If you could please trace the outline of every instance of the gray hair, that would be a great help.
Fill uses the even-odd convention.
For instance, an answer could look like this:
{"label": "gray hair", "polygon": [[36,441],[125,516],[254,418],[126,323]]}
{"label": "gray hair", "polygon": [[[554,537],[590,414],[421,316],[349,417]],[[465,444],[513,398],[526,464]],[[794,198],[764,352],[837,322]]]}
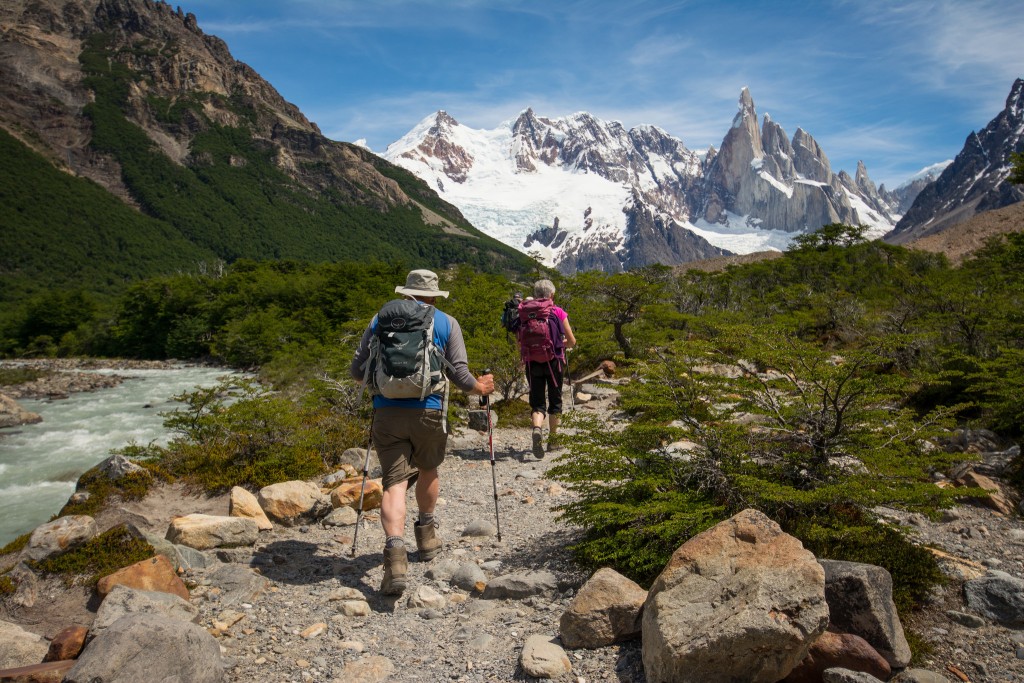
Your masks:
{"label": "gray hair", "polygon": [[556,290],[554,284],[549,280],[546,279],[537,281],[534,285],[534,296],[539,299],[546,299],[552,297]]}

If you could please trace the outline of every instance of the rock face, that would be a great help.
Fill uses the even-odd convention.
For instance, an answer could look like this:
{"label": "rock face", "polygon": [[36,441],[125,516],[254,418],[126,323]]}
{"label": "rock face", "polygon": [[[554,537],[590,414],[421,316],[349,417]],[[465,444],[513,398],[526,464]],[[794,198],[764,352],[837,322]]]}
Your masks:
{"label": "rock face", "polygon": [[967,138],[963,148],[953,161],[934,182],[925,187],[916,198],[913,205],[897,224],[886,240],[901,245],[910,240],[936,234],[953,225],[961,223],[982,212],[1007,206],[1024,200],[1024,188],[1006,181],[1012,167],[1010,155],[1024,151],[1024,79],[1018,78],[1013,84],[1004,109],[981,132],[972,132]]}
{"label": "rock face", "polygon": [[812,643],[824,632],[829,620],[825,594],[824,572],[811,553],[759,511],[746,510],[700,534],[679,547],[652,586],[642,616],[643,660],[648,681],[668,681],[773,683],[785,677],[805,657]]}
{"label": "rock face", "polygon": [[[793,233],[816,230],[825,224],[839,221],[870,226],[873,237],[889,232],[897,220],[897,195],[877,189],[861,163],[854,174],[834,173],[825,153],[811,135],[799,128],[790,141],[782,127],[766,115],[760,126],[752,97],[745,88],[740,94],[739,111],[719,150],[711,148],[703,158],[672,136],[652,125],[627,130],[618,122],[602,121],[584,112],[557,119],[543,117],[528,109],[506,128],[486,132],[469,130],[444,111],[434,114],[388,148],[384,157],[414,172],[460,208],[476,225],[509,244],[534,252],[566,274],[591,269],[615,272],[657,263],[676,264],[726,255],[712,235],[769,229]],[[509,187],[522,188],[517,197],[506,199],[506,212],[495,212],[492,197]],[[521,229],[508,227],[507,213],[515,216]],[[493,159],[512,159],[512,163],[494,164]]]}

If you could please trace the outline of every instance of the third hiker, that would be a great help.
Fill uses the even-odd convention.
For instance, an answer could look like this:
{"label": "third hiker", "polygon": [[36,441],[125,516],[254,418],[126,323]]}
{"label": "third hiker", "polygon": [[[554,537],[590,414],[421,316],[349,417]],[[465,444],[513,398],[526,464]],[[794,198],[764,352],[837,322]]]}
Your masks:
{"label": "third hiker", "polygon": [[550,280],[539,280],[534,285],[533,298],[522,302],[519,308],[518,340],[529,384],[529,400],[532,416],[532,453],[537,458],[544,457],[543,430],[545,416],[549,422],[548,451],[559,448],[557,432],[562,410],[562,390],[566,360],[565,351],[575,346],[576,340],[565,311],[552,303],[556,288]]}
{"label": "third hiker", "polygon": [[444,459],[447,439],[446,417],[448,389],[446,375],[460,390],[473,395],[489,395],[495,388],[491,374],[475,378],[468,369],[467,354],[461,328],[454,318],[434,308],[437,297],[448,297],[448,292],[439,289],[438,276],[429,270],[410,271],[405,284],[394,289],[406,298],[388,302],[365,330],[349,371],[354,379],[366,381],[374,394],[374,412],[371,437],[381,465],[383,492],[381,520],[385,536],[383,594],[400,595],[407,586],[407,553],[404,540],[407,490],[414,485],[419,517],[414,527],[419,560],[431,560],[441,549],[434,513],[440,490],[438,467]]}

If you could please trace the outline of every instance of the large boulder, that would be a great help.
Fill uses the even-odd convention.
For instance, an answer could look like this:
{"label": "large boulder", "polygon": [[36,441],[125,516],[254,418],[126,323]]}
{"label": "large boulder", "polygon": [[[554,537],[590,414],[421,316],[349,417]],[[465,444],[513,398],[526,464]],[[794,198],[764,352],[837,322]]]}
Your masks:
{"label": "large boulder", "polygon": [[164,555],[158,555],[128,566],[100,579],[97,584],[97,592],[102,596],[107,596],[116,586],[121,585],[145,591],[157,591],[176,595],[187,601],[190,597],[189,591],[175,571],[170,561]]}
{"label": "large boulder", "polygon": [[789,674],[806,656],[811,644],[824,632],[828,624],[824,571],[809,551],[763,514],[750,508],[696,536],[677,549],[649,592],[642,615],[643,660],[648,681],[666,681],[774,683]]}
{"label": "large boulder", "polygon": [[266,486],[259,491],[257,497],[260,506],[268,517],[287,526],[295,525],[304,519],[316,518],[320,511],[329,512],[325,507],[321,490],[315,483],[301,481],[289,481]]}
{"label": "large boulder", "polygon": [[18,625],[10,622],[0,621],[0,669],[5,669],[26,666],[42,662],[48,651],[48,643],[42,636],[26,631]]}
{"label": "large boulder", "polygon": [[37,423],[42,421],[42,417],[36,414],[26,410],[13,399],[3,394],[0,394],[0,428],[5,428]]}
{"label": "large boulder", "polygon": [[831,560],[820,560],[826,579],[826,593],[830,614],[830,624],[835,630],[856,635],[862,637],[883,656],[893,669],[902,669],[910,663],[911,653],[892,596],[892,577],[884,568],[866,564]]}
{"label": "large boulder", "polygon": [[259,529],[257,521],[248,517],[234,516],[220,516],[201,514],[190,514],[173,518],[166,533],[166,539],[173,543],[201,550],[223,547],[252,546],[258,538]]}
{"label": "large boulder", "polygon": [[37,561],[66,552],[89,541],[97,535],[97,526],[94,518],[84,515],[68,515],[38,526],[32,533],[25,552],[28,558]]}
{"label": "large boulder", "polygon": [[570,603],[567,610],[560,618],[560,635],[563,645],[570,648],[596,648],[639,637],[641,632],[640,614],[648,593],[636,583],[609,568],[601,568],[584,585]]}
{"label": "large boulder", "polygon": [[199,609],[191,603],[174,594],[155,591],[139,590],[121,585],[113,588],[100,605],[90,631],[91,636],[95,636],[107,629],[124,616],[131,614],[154,614],[165,618],[192,621],[198,617]]}
{"label": "large boulder", "polygon": [[1024,626],[1024,581],[1004,572],[990,569],[984,576],[967,582],[964,586],[964,594],[969,607],[988,619],[1009,627],[1017,627]]}
{"label": "large boulder", "polygon": [[229,516],[236,517],[249,518],[255,521],[259,530],[272,530],[273,526],[266,514],[262,509],[256,496],[242,487],[235,486],[230,490],[229,507]]}
{"label": "large boulder", "polygon": [[207,631],[196,624],[155,614],[130,614],[119,619],[88,644],[75,665],[66,675],[64,683],[137,683],[141,681],[161,681],[165,683],[221,683],[225,675],[218,642]]}

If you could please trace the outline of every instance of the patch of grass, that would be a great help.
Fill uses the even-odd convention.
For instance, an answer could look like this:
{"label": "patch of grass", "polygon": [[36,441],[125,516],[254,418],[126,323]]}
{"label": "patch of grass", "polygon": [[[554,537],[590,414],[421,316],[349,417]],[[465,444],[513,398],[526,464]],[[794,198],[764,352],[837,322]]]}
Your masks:
{"label": "patch of grass", "polygon": [[159,480],[168,481],[172,478],[158,465],[148,462],[135,462],[146,470],[143,472],[131,473],[115,481],[110,479],[96,468],[89,470],[79,478],[77,491],[87,491],[90,495],[87,500],[80,502],[68,502],[58,515],[94,515],[104,508],[107,502],[114,495],[125,501],[135,501],[143,499],[153,484]]}
{"label": "patch of grass", "polygon": [[11,386],[33,381],[50,373],[37,369],[18,367],[11,368],[0,368],[0,386]]}
{"label": "patch of grass", "polygon": [[912,655],[910,666],[917,666],[924,667],[932,657],[934,652],[934,646],[928,641],[912,629],[905,629],[904,633],[911,651]]}
{"label": "patch of grass", "polygon": [[10,577],[5,575],[0,577],[0,596],[13,594],[16,589],[16,585]]}
{"label": "patch of grass", "polygon": [[509,428],[530,428],[532,423],[530,406],[526,402],[517,399],[513,400],[496,402],[492,407],[498,414],[498,422],[502,427]]}
{"label": "patch of grass", "polygon": [[31,564],[40,571],[63,577],[67,585],[74,585],[83,576],[89,585],[94,585],[103,577],[123,568],[154,556],[156,551],[147,543],[132,536],[125,525],[119,525],[99,535],[72,551]]}
{"label": "patch of grass", "polygon": [[22,549],[27,545],[32,533],[28,532],[16,538],[0,549],[0,556],[20,551]]}

